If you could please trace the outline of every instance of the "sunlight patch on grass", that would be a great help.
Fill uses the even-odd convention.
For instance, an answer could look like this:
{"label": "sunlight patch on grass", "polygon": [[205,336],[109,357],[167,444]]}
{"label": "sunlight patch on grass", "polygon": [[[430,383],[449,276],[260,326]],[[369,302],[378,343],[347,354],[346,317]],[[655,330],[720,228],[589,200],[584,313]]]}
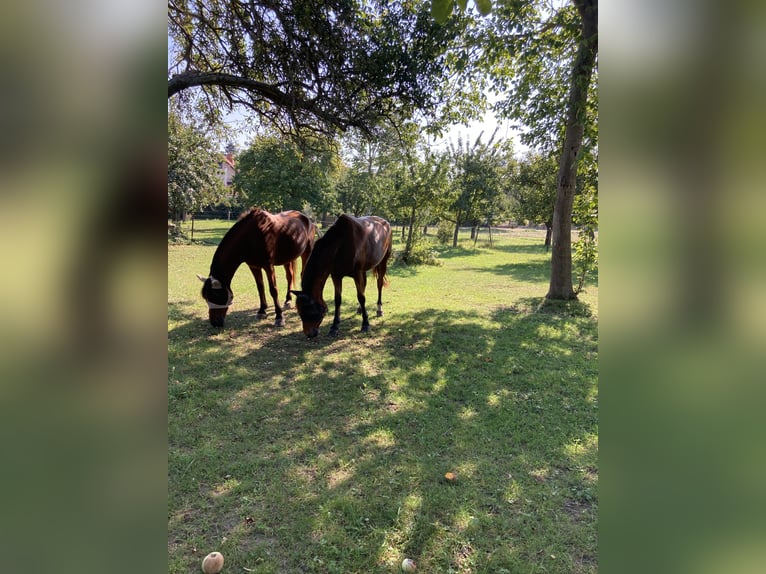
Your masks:
{"label": "sunlight patch on grass", "polygon": [[474,462],[466,461],[462,462],[455,467],[458,482],[460,483],[466,480],[470,480],[475,477],[478,470],[477,464]]}
{"label": "sunlight patch on grass", "polygon": [[504,498],[506,503],[510,504],[514,504],[519,501],[522,497],[522,490],[520,484],[514,479],[510,479],[510,482],[507,487],[504,494]]}
{"label": "sunlight patch on grass", "polygon": [[327,484],[330,489],[335,489],[346,483],[353,478],[356,469],[352,465],[347,465],[340,468],[335,469],[328,473],[327,478]]}
{"label": "sunlight patch on grass", "polygon": [[506,401],[511,398],[513,394],[511,390],[503,388],[496,391],[490,392],[487,396],[486,402],[489,407],[497,408],[501,406]]}
{"label": "sunlight patch on grass", "polygon": [[578,437],[564,445],[563,449],[565,454],[571,458],[575,459],[597,451],[598,441],[597,436],[593,434],[589,434],[582,438]]}
{"label": "sunlight patch on grass", "polygon": [[209,491],[209,496],[215,499],[225,495],[230,494],[233,490],[241,485],[240,481],[232,478],[228,478],[223,482],[216,485]]}
{"label": "sunlight patch on grass", "polygon": [[396,446],[396,440],[394,434],[388,429],[378,429],[367,435],[362,441],[366,445],[381,449],[392,448]]}
{"label": "sunlight patch on grass", "polygon": [[412,492],[406,496],[398,508],[396,522],[394,526],[388,530],[379,552],[378,564],[393,568],[398,568],[403,557],[419,518],[423,501],[422,495],[418,492]]}

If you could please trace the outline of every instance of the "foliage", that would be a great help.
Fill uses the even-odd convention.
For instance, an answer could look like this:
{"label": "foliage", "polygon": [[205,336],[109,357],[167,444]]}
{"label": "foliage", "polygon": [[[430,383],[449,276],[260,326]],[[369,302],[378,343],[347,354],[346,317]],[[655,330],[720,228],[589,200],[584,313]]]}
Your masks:
{"label": "foliage", "polygon": [[[462,11],[466,11],[467,7],[467,0],[431,0],[431,13],[436,20],[441,23],[447,22],[448,17],[453,13],[453,9],[456,5]],[[492,6],[492,0],[474,0],[474,3],[479,13],[485,16],[490,13]]]}
{"label": "foliage", "polygon": [[598,195],[594,186],[587,186],[580,195],[575,196],[573,212],[573,223],[579,227],[578,238],[573,245],[573,264],[578,276],[578,285],[575,290],[577,294],[582,291],[586,278],[596,274],[598,269],[598,246],[597,242],[598,214]]}
{"label": "foliage", "polygon": [[255,139],[249,148],[239,156],[237,172],[233,182],[234,187],[246,197],[251,205],[259,206],[272,211],[281,211],[289,209],[303,209],[307,205],[311,206],[316,213],[332,209],[334,202],[332,194],[338,169],[338,156],[334,148],[325,144],[321,141],[315,141],[313,146],[301,147],[293,141],[274,136],[262,136]]}
{"label": "foliage", "polygon": [[486,143],[482,141],[481,133],[473,144],[458,137],[457,145],[449,145],[451,169],[452,199],[445,211],[444,217],[453,221],[453,246],[457,239],[456,233],[459,226],[466,223],[475,226],[482,224],[494,225],[509,212],[509,202],[506,190],[511,169],[514,163],[510,142],[494,142],[495,132]]}
{"label": "foliage", "polygon": [[[401,174],[395,203],[405,216],[408,227],[407,240],[402,257],[405,261],[414,262],[419,237],[423,226],[435,220],[443,210],[448,188],[448,171],[449,159],[446,153],[432,150],[421,142],[419,149],[404,149],[404,169]],[[418,260],[424,257],[418,256]]]}
{"label": "foliage", "polygon": [[342,155],[347,167],[339,183],[337,191],[338,201],[343,212],[362,215],[373,213],[392,219],[397,219],[399,215],[395,191],[397,184],[403,178],[403,150],[408,146],[413,145],[417,138],[416,126],[410,122],[397,130],[381,128],[377,128],[375,138],[369,138],[357,130],[350,130],[342,139]]}
{"label": "foliage", "polygon": [[[496,4],[490,17],[481,20],[485,32],[478,38],[485,53],[480,62],[491,77],[493,87],[497,93],[505,95],[495,105],[495,111],[501,116],[517,121],[524,129],[520,139],[526,145],[547,154],[559,152],[564,136],[567,103],[574,61],[580,36],[581,21],[574,3],[560,3],[554,10],[549,3],[538,0],[528,0],[524,2],[505,2]],[[583,147],[588,148],[597,145],[597,92],[598,76],[596,68],[591,78],[588,88],[586,112],[582,119],[586,126]]]}
{"label": "foliage", "polygon": [[437,230],[436,234],[437,240],[440,244],[445,245],[453,242],[454,231],[455,229],[455,224],[445,219],[439,221],[437,226]]}
{"label": "foliage", "polygon": [[177,110],[170,108],[168,114],[168,212],[171,218],[177,221],[183,218],[184,214],[197,211],[209,205],[225,201],[227,197],[227,191],[218,175],[221,155],[215,150],[214,145],[201,128],[185,121]]}
{"label": "foliage", "polygon": [[427,2],[373,0],[366,2],[345,0],[274,2],[259,0],[249,2],[170,0],[168,7],[168,35],[171,40],[171,64],[168,71],[168,96],[187,94],[189,88],[202,87],[202,98],[212,119],[237,106],[243,106],[269,126],[284,133],[318,131],[328,135],[354,127],[370,133],[382,120],[397,122],[410,117],[417,111],[430,118],[481,100],[474,68],[447,57],[449,48],[466,44],[460,38],[471,18],[466,15],[455,16],[442,25],[432,19]]}
{"label": "foliage", "polygon": [[408,244],[410,248],[404,250],[397,254],[396,260],[410,266],[425,265],[441,265],[442,263],[438,257],[438,253],[434,248],[429,239],[416,232]]}
{"label": "foliage", "polygon": [[558,167],[556,158],[551,155],[545,155],[530,151],[521,160],[514,175],[510,189],[510,195],[514,201],[511,210],[513,216],[517,221],[538,224],[546,223],[547,227],[551,225],[556,194],[557,176]]}

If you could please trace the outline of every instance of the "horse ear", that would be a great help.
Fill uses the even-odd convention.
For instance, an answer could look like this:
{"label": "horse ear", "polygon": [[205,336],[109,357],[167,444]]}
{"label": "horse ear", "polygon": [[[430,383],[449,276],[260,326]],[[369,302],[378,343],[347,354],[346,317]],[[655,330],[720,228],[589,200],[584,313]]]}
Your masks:
{"label": "horse ear", "polygon": [[198,274],[196,274],[197,278],[202,282],[204,283],[207,279],[207,277],[204,277]]}
{"label": "horse ear", "polygon": [[222,287],[222,285],[220,281],[216,279],[211,277],[211,287],[214,289],[221,289]]}

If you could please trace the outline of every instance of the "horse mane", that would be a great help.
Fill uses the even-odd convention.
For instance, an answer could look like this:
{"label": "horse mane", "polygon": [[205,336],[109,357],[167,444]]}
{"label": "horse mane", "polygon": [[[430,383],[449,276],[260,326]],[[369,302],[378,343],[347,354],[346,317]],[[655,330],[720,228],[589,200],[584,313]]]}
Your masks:
{"label": "horse mane", "polygon": [[348,218],[342,214],[335,223],[325,231],[323,235],[315,241],[311,255],[303,272],[302,284],[302,288],[305,292],[306,287],[313,285],[316,277],[323,271],[331,267],[330,263],[335,257],[340,246],[343,235],[343,225],[338,223],[343,219],[348,222]]}
{"label": "horse mane", "polygon": [[215,276],[221,273],[219,266],[221,258],[227,249],[229,249],[232,243],[239,235],[244,228],[253,221],[255,216],[261,212],[268,213],[258,207],[253,207],[242,213],[232,227],[225,233],[217,247],[211,263],[211,275]]}
{"label": "horse mane", "polygon": [[238,221],[248,218],[254,215],[258,212],[264,211],[262,208],[258,207],[251,207],[251,208],[242,212],[238,218],[237,222]]}

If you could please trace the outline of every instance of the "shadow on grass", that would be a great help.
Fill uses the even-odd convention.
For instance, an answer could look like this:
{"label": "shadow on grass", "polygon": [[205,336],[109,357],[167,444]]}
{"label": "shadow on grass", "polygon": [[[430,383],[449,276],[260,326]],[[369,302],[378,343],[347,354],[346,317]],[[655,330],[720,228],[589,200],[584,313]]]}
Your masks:
{"label": "shadow on grass", "polygon": [[[596,325],[583,313],[546,309],[532,298],[487,317],[474,312],[428,310],[406,316],[392,316],[373,321],[371,333],[359,334],[356,320],[345,319],[339,338],[304,339],[294,310],[283,330],[251,321],[249,312],[231,312],[226,329],[218,330],[176,307],[169,312],[178,325],[169,332],[169,572],[190,571],[200,560],[194,549],[219,548],[233,569],[257,567],[260,572],[392,572],[406,555],[416,559],[422,571],[472,570],[490,572],[544,569],[550,572],[595,572],[595,498],[596,368],[595,363]],[[447,471],[457,472],[458,481],[451,485],[442,478]]]}
{"label": "shadow on grass", "polygon": [[440,259],[449,259],[461,257],[465,257],[481,253],[481,248],[468,248],[460,246],[456,247],[446,246],[439,246],[434,248],[437,252]]}
{"label": "shadow on grass", "polygon": [[491,267],[469,267],[464,270],[468,271],[472,271],[480,273],[489,273],[511,278],[515,281],[534,283],[544,283],[550,280],[550,261],[541,260],[537,262],[515,262],[502,264]]}
{"label": "shadow on grass", "polygon": [[492,249],[501,252],[519,254],[533,254],[550,256],[550,252],[546,250],[542,241],[538,244],[531,244],[521,245],[517,244],[505,245],[495,245]]}

